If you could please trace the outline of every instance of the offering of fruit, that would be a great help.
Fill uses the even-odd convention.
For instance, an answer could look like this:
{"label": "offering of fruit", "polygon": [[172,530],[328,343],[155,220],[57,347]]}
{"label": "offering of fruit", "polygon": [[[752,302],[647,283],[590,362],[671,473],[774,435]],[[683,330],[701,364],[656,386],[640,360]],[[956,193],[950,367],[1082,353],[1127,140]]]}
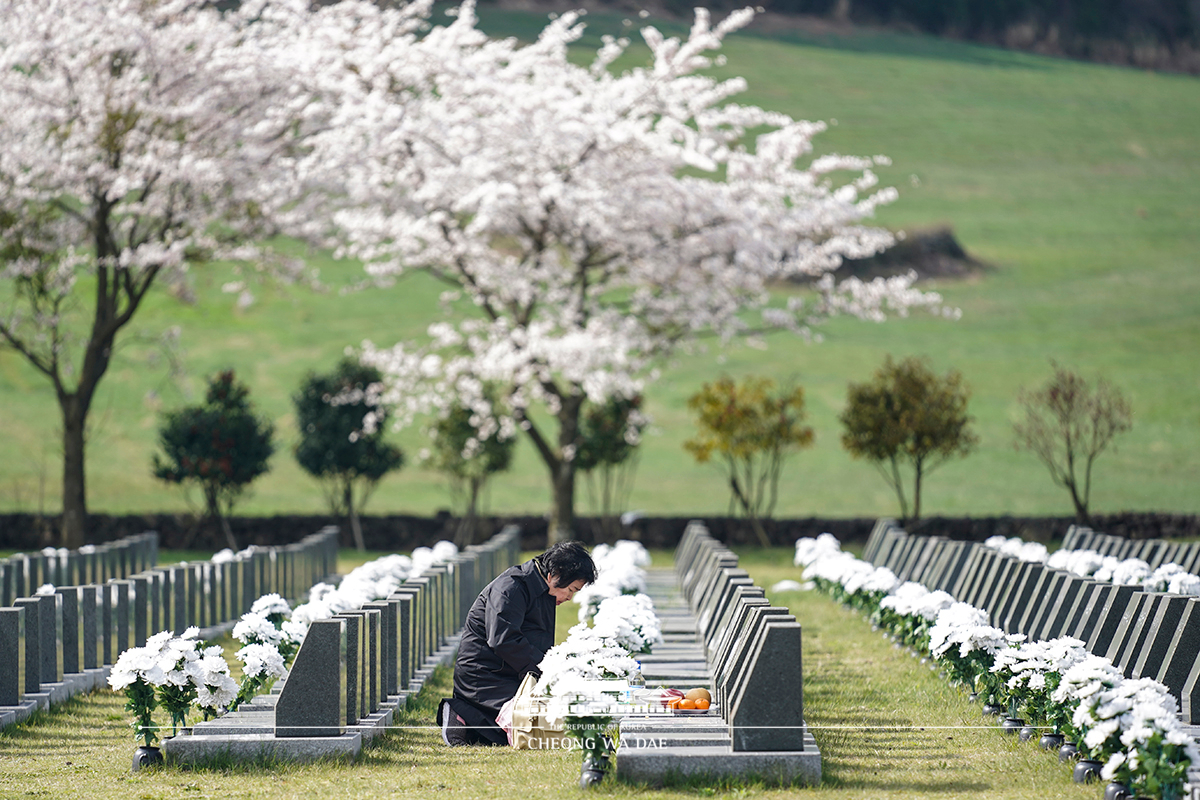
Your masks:
{"label": "offering of fruit", "polygon": [[706,704],[711,704],[711,694],[707,689],[700,687],[699,687],[688,690],[684,695],[684,697],[693,701],[704,700]]}
{"label": "offering of fruit", "polygon": [[677,707],[682,710],[693,710],[697,708],[696,701],[685,697],[685,698],[680,701]]}

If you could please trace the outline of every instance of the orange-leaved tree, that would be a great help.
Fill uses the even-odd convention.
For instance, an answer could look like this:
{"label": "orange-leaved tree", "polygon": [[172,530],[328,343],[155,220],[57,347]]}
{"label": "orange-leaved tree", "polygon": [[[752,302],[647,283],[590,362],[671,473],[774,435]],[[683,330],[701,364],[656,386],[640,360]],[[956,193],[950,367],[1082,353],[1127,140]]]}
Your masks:
{"label": "orange-leaved tree", "polygon": [[739,384],[729,377],[722,377],[711,384],[707,383],[687,401],[689,408],[697,414],[698,434],[683,445],[701,463],[718,462],[727,477],[731,491],[730,508],[740,507],[747,517],[760,543],[768,547],[771,543],[761,521],[771,516],[778,498],[778,485],[784,462],[790,456],[813,443],[813,429],[803,424],[806,414],[803,388],[799,387],[777,389],[773,380],[759,377],[747,377]]}

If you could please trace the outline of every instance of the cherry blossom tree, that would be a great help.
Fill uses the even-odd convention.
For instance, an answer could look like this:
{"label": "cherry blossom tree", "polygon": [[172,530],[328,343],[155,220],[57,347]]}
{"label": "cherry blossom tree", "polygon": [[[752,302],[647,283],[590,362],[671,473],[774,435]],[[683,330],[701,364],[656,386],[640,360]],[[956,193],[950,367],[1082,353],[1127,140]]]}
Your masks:
{"label": "cherry blossom tree", "polygon": [[259,1],[222,13],[197,0],[0,0],[0,279],[0,341],[15,349],[52,383],[61,412],[63,444],[62,543],[76,548],[86,536],[85,444],[89,408],[112,359],[120,331],[131,322],[154,285],[168,284],[185,298],[188,267],[214,257],[258,259],[253,251],[235,245],[270,232],[276,210],[301,213],[300,203],[288,208],[289,158],[301,113],[312,108],[312,97],[295,78],[272,13],[287,19],[301,12],[277,1],[269,14]]}
{"label": "cherry blossom tree", "polygon": [[[338,131],[319,146],[320,160],[339,180],[335,221],[343,255],[362,258],[372,280],[387,281],[422,270],[448,285],[446,318],[429,327],[429,341],[384,347],[364,342],[363,356],[387,376],[376,399],[398,409],[397,423],[457,401],[477,410],[480,420],[493,417],[483,386],[504,385],[511,412],[480,435],[510,437],[524,430],[547,468],[553,497],[551,539],[572,538],[580,409],[584,401],[637,396],[662,359],[701,336],[731,337],[779,328],[806,334],[824,317],[843,312],[874,320],[918,306],[939,307],[940,297],[913,289],[913,276],[868,282],[832,278],[843,257],[871,255],[892,242],[888,232],[862,224],[878,206],[896,198],[891,188],[878,188],[873,168],[887,159],[812,154],[812,138],[826,127],[732,101],[746,82],[708,77],[724,37],[751,19],[747,8],[714,26],[701,8],[687,39],[666,38],[652,26],[641,31],[651,62],[619,72],[611,67],[630,42],[608,38],[589,67],[572,64],[567,49],[583,31],[578,13],[552,20],[534,44],[489,40],[476,29],[473,7],[467,2],[452,22],[417,36],[384,38],[389,12],[359,8],[341,36],[341,69],[329,69],[330,91],[341,92]],[[769,282],[793,275],[812,276],[816,290],[809,301],[770,304]],[[758,310],[762,321],[749,321],[745,312]]]}

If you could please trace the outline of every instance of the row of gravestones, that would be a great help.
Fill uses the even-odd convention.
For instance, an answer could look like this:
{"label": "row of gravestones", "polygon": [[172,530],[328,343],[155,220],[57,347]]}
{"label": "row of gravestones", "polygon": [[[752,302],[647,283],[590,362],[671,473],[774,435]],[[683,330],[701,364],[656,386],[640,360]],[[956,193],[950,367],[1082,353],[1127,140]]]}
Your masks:
{"label": "row of gravestones", "polygon": [[[242,616],[261,595],[274,592],[293,599],[307,593],[307,588],[336,572],[338,528],[329,526],[293,545],[256,549],[238,559],[217,563],[210,561],[144,569],[125,578],[84,586],[56,586],[53,594],[16,598],[10,607],[0,608],[0,724],[7,724],[82,691],[88,691],[105,679],[110,668],[125,649],[143,645],[149,636],[163,629],[180,634],[193,625],[213,633]],[[139,538],[156,556],[157,534],[147,534]],[[126,560],[126,564],[153,564],[143,556]]]}
{"label": "row of gravestones", "polygon": [[772,782],[820,783],[820,753],[804,722],[800,623],[785,608],[773,607],[738,562],[738,556],[715,540],[701,523],[693,522],[687,528],[675,552],[675,568],[684,600],[693,615],[695,632],[707,668],[714,706],[722,721],[719,728],[705,717],[660,720],[631,718],[621,721],[622,742],[633,736],[648,744],[618,751],[618,774],[626,779],[659,783],[668,772],[683,775],[756,775]]}
{"label": "row of gravestones", "polygon": [[31,596],[44,584],[77,586],[106,583],[111,580],[122,579],[151,568],[157,564],[158,536],[156,532],[147,532],[107,543],[85,546],[73,551],[49,548],[39,553],[31,554],[18,553],[0,560],[0,606],[11,606],[16,599]]}
{"label": "row of gravestones", "polygon": [[1192,574],[1200,574],[1200,542],[1182,543],[1161,539],[1132,540],[1124,537],[1100,533],[1083,526],[1071,526],[1064,538],[1062,550],[1092,550],[1103,556],[1111,556],[1121,559],[1137,558],[1147,562],[1152,570],[1164,564],[1175,563]]}
{"label": "row of gravestones", "polygon": [[[900,579],[921,583],[931,590],[941,590],[988,613],[992,625],[1011,633],[1022,633],[1034,642],[1068,635],[1084,641],[1091,652],[1107,658],[1127,676],[1152,678],[1165,686],[1179,699],[1184,722],[1200,724],[1200,597],[1146,591],[1138,587],[1093,580],[1035,562],[1023,561],[978,543],[953,541],[938,537],[910,536],[889,520],[881,520],[874,528],[864,551],[864,560],[891,569]],[[1181,550],[1157,539],[1134,543],[1126,540],[1119,548],[1103,543],[1117,557],[1172,563],[1168,556]],[[1067,534],[1075,549],[1088,549],[1094,532],[1073,530]]]}
{"label": "row of gravestones", "polygon": [[[510,525],[483,544],[469,546],[447,562],[428,568],[419,576],[409,578],[387,598],[365,604],[361,609],[340,613],[330,619],[313,621],[281,690],[273,701],[275,738],[340,736],[349,729],[364,732],[379,723],[371,719],[395,707],[410,694],[415,693],[430,673],[435,654],[454,647],[470,606],[489,581],[520,560],[520,529]],[[231,732],[233,720],[209,727],[212,734]],[[206,734],[204,725],[195,726],[193,736]],[[258,710],[271,712],[266,704]]]}

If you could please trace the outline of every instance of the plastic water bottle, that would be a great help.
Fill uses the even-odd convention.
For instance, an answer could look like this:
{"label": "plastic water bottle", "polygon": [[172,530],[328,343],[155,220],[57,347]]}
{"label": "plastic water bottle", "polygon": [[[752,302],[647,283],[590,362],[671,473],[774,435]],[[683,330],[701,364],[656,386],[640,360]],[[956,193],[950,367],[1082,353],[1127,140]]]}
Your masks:
{"label": "plastic water bottle", "polygon": [[640,661],[638,661],[634,671],[628,680],[631,697],[640,689],[644,688],[646,683],[641,671]]}

